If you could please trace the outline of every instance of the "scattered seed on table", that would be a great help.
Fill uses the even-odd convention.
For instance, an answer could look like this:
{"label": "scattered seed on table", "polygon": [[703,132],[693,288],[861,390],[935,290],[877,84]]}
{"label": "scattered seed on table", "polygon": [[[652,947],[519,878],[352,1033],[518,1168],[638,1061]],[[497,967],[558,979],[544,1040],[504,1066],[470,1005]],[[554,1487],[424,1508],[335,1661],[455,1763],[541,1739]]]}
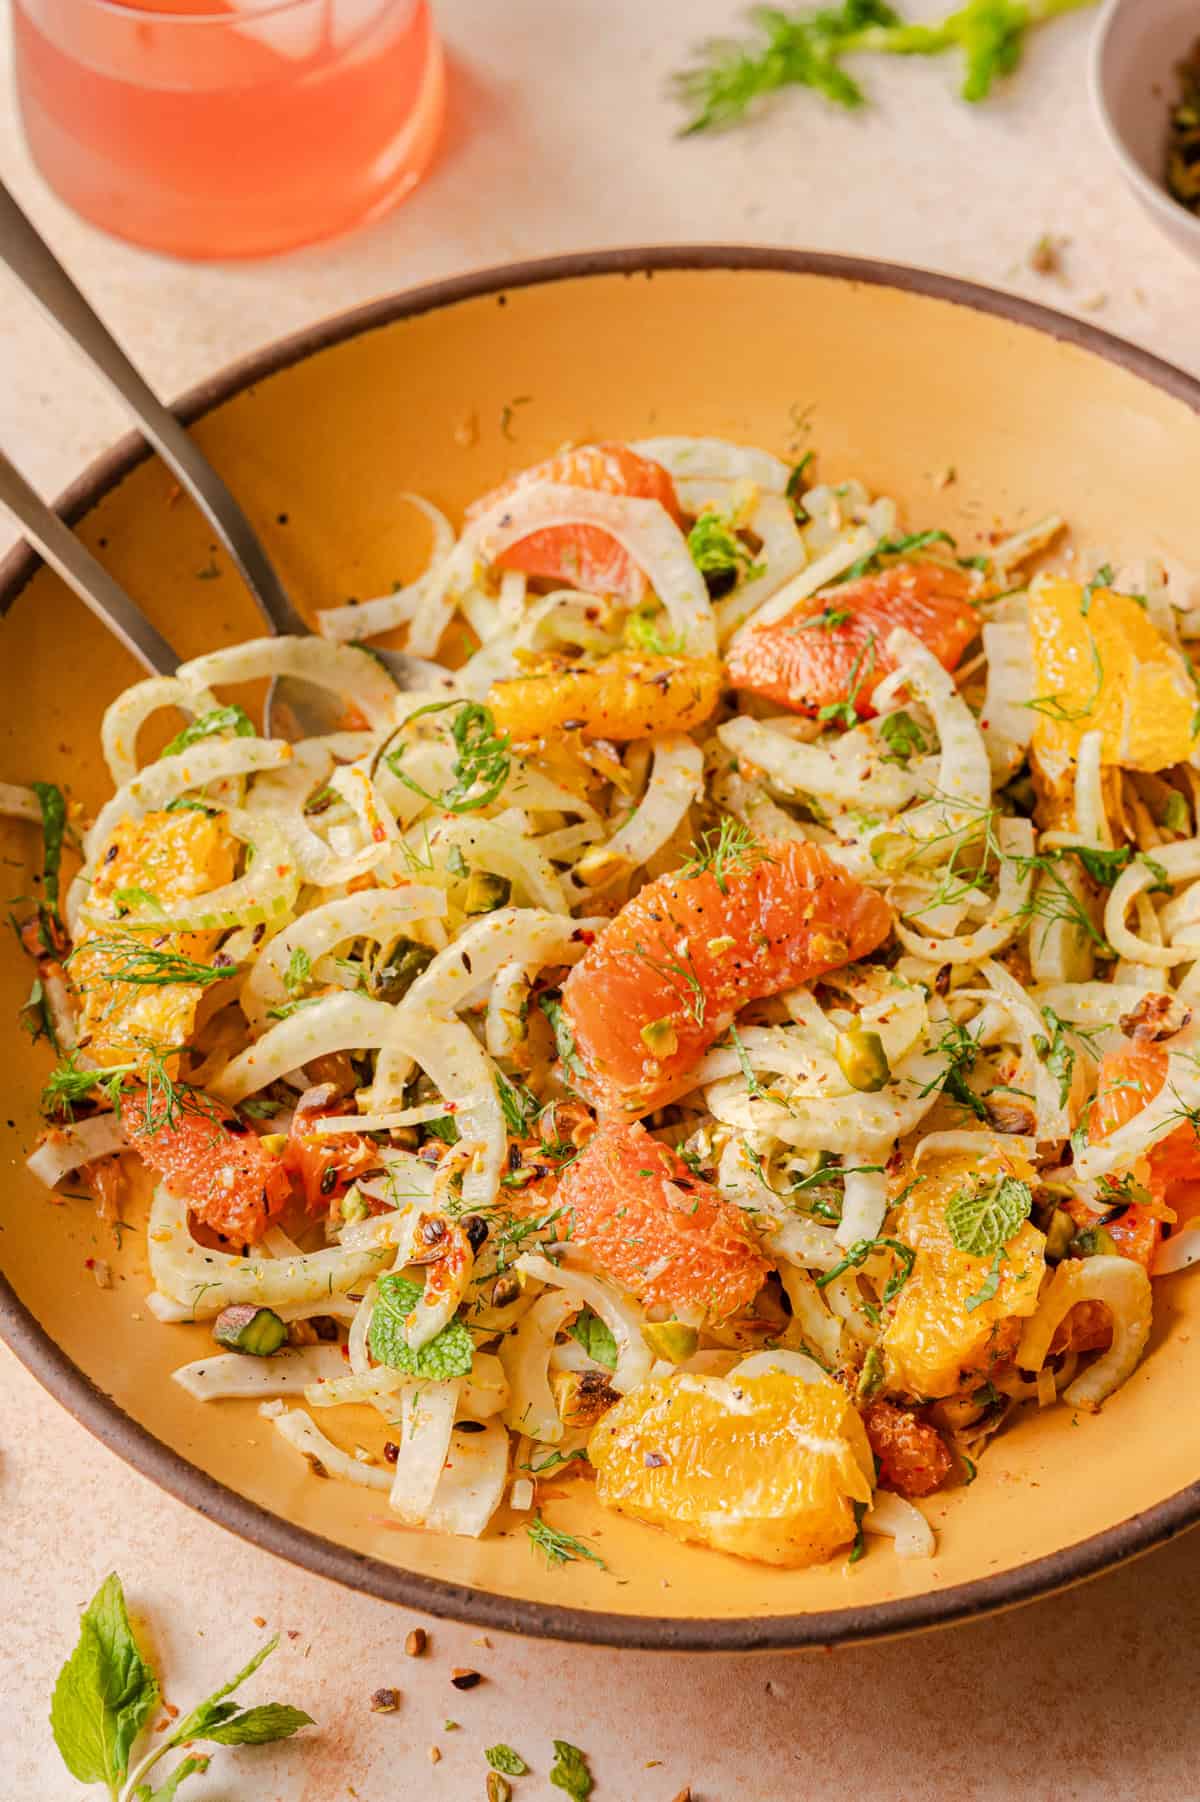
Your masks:
{"label": "scattered seed on table", "polygon": [[404,1648],[406,1654],[411,1657],[421,1656],[427,1650],[428,1638],[426,1631],[422,1628],[418,1627],[411,1630],[406,1637]]}

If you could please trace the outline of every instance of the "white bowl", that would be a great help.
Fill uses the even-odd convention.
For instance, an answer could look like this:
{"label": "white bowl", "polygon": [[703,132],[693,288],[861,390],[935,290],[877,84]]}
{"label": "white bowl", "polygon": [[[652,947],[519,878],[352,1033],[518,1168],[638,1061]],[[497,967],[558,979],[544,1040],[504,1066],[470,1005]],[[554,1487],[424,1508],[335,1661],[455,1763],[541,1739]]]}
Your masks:
{"label": "white bowl", "polygon": [[1146,212],[1180,250],[1200,263],[1200,219],[1171,197],[1164,183],[1170,110],[1179,90],[1177,66],[1200,37],[1200,7],[1195,0],[1109,0],[1098,24],[1093,43],[1090,73],[1092,100],[1101,126],[1128,184]]}

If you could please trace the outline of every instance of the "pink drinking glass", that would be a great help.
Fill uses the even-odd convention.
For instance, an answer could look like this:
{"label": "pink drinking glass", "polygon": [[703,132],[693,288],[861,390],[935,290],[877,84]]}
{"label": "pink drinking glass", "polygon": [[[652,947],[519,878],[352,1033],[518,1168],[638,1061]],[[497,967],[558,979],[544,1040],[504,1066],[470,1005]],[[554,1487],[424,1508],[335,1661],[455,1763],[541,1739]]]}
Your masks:
{"label": "pink drinking glass", "polygon": [[251,257],[282,251],[352,228],[379,216],[413,189],[432,160],[444,113],[446,71],[427,0],[44,0],[13,0],[16,83],[26,136],[38,169],[62,198],[84,217],[116,235],[181,257]]}

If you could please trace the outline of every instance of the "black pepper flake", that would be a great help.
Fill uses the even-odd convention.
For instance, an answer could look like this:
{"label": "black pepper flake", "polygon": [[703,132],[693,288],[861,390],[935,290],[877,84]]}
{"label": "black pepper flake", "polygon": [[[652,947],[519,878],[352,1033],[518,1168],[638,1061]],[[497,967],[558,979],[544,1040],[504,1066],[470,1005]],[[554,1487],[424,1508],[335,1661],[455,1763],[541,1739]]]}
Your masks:
{"label": "black pepper flake", "polygon": [[475,1434],[482,1433],[485,1429],[485,1423],[475,1420],[466,1419],[455,1422],[456,1430],[468,1434]]}

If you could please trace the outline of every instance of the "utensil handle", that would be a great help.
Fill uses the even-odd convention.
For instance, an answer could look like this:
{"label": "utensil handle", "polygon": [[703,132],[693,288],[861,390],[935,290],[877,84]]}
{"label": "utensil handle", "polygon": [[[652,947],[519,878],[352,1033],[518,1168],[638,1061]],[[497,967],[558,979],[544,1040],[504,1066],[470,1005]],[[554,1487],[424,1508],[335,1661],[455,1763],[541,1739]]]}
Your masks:
{"label": "utensil handle", "polygon": [[32,544],[149,673],[173,675],[180,661],[174,650],[150,623],[115,580],[57,515],[42,501],[7,457],[0,451],[0,502],[16,519]]}
{"label": "utensil handle", "polygon": [[146,436],[204,512],[240,570],[267,624],[277,633],[307,633],[307,627],[289,599],[259,539],[234,497],[174,415],[159,401],[4,185],[0,182],[0,258],[131,409]]}

